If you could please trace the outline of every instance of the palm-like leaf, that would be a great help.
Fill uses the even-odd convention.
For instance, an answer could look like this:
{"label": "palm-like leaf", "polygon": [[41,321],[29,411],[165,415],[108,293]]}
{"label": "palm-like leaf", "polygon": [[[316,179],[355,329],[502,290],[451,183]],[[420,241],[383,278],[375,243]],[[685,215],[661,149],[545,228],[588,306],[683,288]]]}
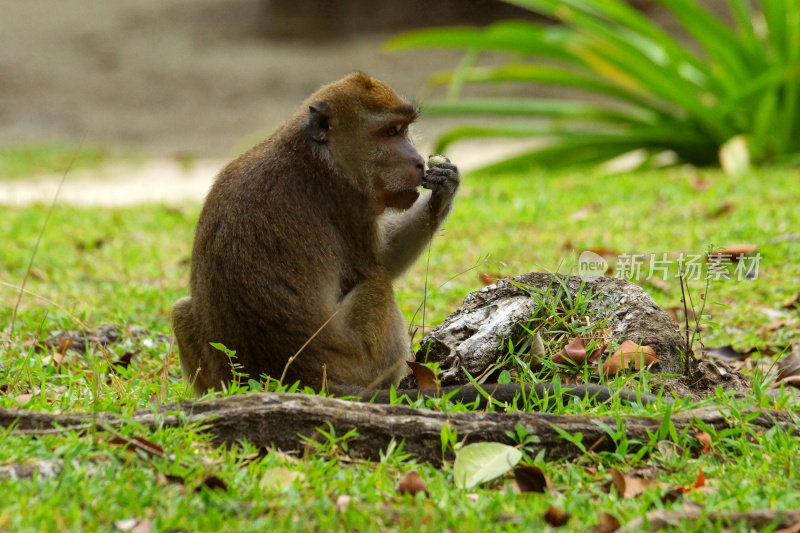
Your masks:
{"label": "palm-like leaf", "polygon": [[[499,115],[519,117],[521,124],[490,127],[460,127],[444,134],[437,145],[439,149],[460,139],[480,137],[545,137],[547,147],[515,160],[526,163],[545,164],[575,160],[595,162],[641,147],[653,151],[673,150],[682,160],[700,164],[716,163],[719,148],[731,138],[743,135],[748,141],[753,163],[763,163],[800,151],[800,0],[762,0],[758,12],[748,0],[727,0],[735,24],[731,28],[695,0],[659,0],[700,46],[700,51],[683,44],[622,0],[503,0],[561,21],[561,26],[551,26],[519,21],[503,21],[484,28],[443,28],[419,31],[400,36],[387,43],[390,49],[440,47],[467,49],[470,58],[458,70],[432,75],[430,85],[449,85],[448,99],[429,102],[427,112],[452,115]],[[597,103],[543,99],[459,98],[463,84],[500,83],[565,85],[601,97]],[[475,66],[475,55],[483,51],[508,52],[512,59],[500,67]]]}

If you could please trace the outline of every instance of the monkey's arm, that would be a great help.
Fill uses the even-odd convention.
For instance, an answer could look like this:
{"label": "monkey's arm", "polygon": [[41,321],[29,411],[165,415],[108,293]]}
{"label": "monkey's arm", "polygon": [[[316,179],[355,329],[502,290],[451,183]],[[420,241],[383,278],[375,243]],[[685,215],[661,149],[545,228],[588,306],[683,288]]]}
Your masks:
{"label": "monkey's arm", "polygon": [[455,194],[460,183],[460,177],[456,167],[447,160],[434,165],[427,171],[423,180],[423,187],[430,189],[430,193],[420,197],[409,210],[399,213],[387,213],[382,220],[382,242],[381,257],[382,263],[393,278],[398,276],[412,264],[423,251],[435,232],[450,212]]}
{"label": "monkey's arm", "polygon": [[[654,404],[658,399],[653,395],[626,390],[616,389],[599,385],[586,384],[573,386],[563,385],[557,389],[561,395],[582,398],[589,398],[597,402],[606,402],[617,396],[626,403],[640,403],[644,405]],[[422,398],[435,398],[454,393],[450,396],[450,401],[466,403],[478,401],[478,409],[485,408],[489,402],[488,398],[482,394],[473,385],[441,387],[438,391],[434,389],[400,389],[396,391],[396,397],[406,396],[412,401]],[[549,382],[541,382],[533,384],[487,384],[482,388],[494,401],[511,404],[516,396],[541,398],[546,395],[551,396],[555,395],[557,390],[554,384]],[[388,404],[391,400],[390,390],[375,391],[363,392],[357,395],[361,400],[379,404]],[[664,402],[670,402],[669,398],[663,398]]]}

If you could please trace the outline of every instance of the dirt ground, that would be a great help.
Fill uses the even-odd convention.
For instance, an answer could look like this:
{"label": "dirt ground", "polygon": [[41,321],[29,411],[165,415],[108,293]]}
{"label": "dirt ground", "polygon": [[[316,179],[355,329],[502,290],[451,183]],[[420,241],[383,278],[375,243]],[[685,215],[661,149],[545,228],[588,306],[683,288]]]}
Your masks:
{"label": "dirt ground", "polygon": [[263,0],[114,0],[106,3],[89,0],[0,0],[0,145],[52,142],[75,145],[85,134],[87,143],[156,155],[188,153],[204,157],[226,157],[255,142],[292,113],[300,101],[323,84],[357,69],[384,80],[409,97],[415,96],[431,71],[454,66],[460,54],[423,52],[382,53],[381,46],[390,33],[321,41],[272,39],[263,33]]}

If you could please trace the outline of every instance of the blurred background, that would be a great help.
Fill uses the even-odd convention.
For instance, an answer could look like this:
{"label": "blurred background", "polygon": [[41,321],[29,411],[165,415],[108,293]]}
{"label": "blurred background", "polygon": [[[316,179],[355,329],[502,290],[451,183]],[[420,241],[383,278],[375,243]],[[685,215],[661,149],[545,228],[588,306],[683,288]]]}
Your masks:
{"label": "blurred background", "polygon": [[[74,146],[85,134],[86,144],[159,156],[188,154],[200,157],[230,157],[265,136],[319,86],[358,69],[387,82],[409,98],[421,98],[425,81],[433,72],[458,65],[462,51],[418,50],[384,53],[381,43],[404,30],[433,25],[484,25],[503,18],[533,19],[533,13],[493,0],[323,0],[115,0],[101,3],[91,0],[1,0],[0,13],[0,147],[48,143]],[[418,129],[424,142],[440,131],[449,119],[422,119]],[[659,18],[663,12],[646,0],[634,4]],[[498,87],[494,91],[513,91],[512,87]],[[705,2],[714,7],[725,2]]]}

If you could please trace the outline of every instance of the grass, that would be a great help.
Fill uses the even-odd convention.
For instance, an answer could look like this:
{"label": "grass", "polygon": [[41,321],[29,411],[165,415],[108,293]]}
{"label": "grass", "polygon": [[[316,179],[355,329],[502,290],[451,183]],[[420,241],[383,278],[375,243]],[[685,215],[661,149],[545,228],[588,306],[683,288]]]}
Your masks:
{"label": "grass", "polygon": [[[39,174],[59,174],[63,172],[75,155],[76,147],[59,145],[29,145],[20,147],[0,147],[0,181],[4,180],[25,178]],[[111,155],[108,151],[97,147],[84,146],[80,150],[75,160],[73,168],[88,168],[97,167],[108,161]]]}
{"label": "grass", "polygon": [[[678,435],[677,455],[660,453],[655,442],[637,443],[618,438],[618,452],[585,456],[577,462],[537,462],[559,494],[531,496],[504,489],[509,477],[469,491],[454,488],[451,463],[440,469],[417,463],[397,449],[380,462],[350,461],[342,451],[342,442],[331,442],[298,461],[274,452],[254,461],[247,457],[255,451],[245,443],[228,449],[213,448],[195,426],[151,431],[128,422],[120,431],[163,446],[165,456],[149,458],[115,445],[105,433],[66,433],[36,437],[2,433],[0,465],[56,459],[64,466],[59,476],[0,481],[4,496],[0,509],[0,531],[64,530],[79,531],[125,529],[116,521],[151,519],[152,531],[257,530],[457,531],[542,529],[544,511],[552,505],[573,514],[569,528],[591,528],[605,511],[624,522],[656,508],[679,509],[682,502],[662,503],[662,489],[652,487],[633,499],[608,490],[611,468],[652,467],[656,478],[670,486],[692,485],[701,469],[708,485],[683,497],[711,511],[794,508],[800,484],[797,466],[800,441],[776,429],[766,436],[753,436],[742,421],[735,430],[711,435],[715,453],[702,453],[692,434]],[[710,246],[746,242],[758,245],[762,255],[757,280],[713,282],[706,311],[720,327],[703,330],[705,344],[763,348],[764,352],[798,341],[796,327],[761,328],[776,319],[765,308],[796,318],[798,312],[780,308],[799,291],[800,240],[783,238],[800,228],[798,170],[769,170],[732,178],[717,172],[684,168],[608,177],[599,171],[466,176],[447,228],[433,242],[428,269],[426,256],[397,284],[398,297],[409,320],[420,304],[428,273],[425,326],[440,322],[468,292],[482,287],[478,273],[509,275],[544,269],[570,271],[581,250],[603,248],[620,253],[702,253]],[[180,377],[176,354],[156,338],[132,340],[58,364],[52,355],[31,350],[24,342],[54,331],[112,322],[170,334],[168,315],[172,302],[187,292],[192,233],[200,206],[173,208],[149,205],[112,211],[58,205],[44,236],[27,289],[59,305],[29,295],[24,298],[13,335],[0,338],[0,407],[71,411],[111,410],[124,417],[134,410],[191,398]],[[19,285],[47,208],[5,208],[0,223],[0,282]],[[604,414],[634,413],[665,416],[666,406],[597,406],[575,401],[552,406],[553,412]],[[395,487],[405,473],[416,468],[429,488],[430,498],[397,494]],[[657,302],[666,307],[679,305],[680,288],[673,278],[661,289],[647,286]],[[0,330],[6,331],[17,292],[0,284]],[[738,411],[772,402],[719,396],[715,401]],[[229,490],[211,490],[201,480],[210,473],[225,481]],[[701,522],[678,531],[715,531],[721,526]],[[690,285],[696,302],[705,288],[698,280]],[[797,409],[797,400],[785,397],[778,403]],[[292,482],[279,466],[302,474]],[[169,483],[167,476],[182,476],[183,483]],[[698,180],[709,187],[699,192]]]}

